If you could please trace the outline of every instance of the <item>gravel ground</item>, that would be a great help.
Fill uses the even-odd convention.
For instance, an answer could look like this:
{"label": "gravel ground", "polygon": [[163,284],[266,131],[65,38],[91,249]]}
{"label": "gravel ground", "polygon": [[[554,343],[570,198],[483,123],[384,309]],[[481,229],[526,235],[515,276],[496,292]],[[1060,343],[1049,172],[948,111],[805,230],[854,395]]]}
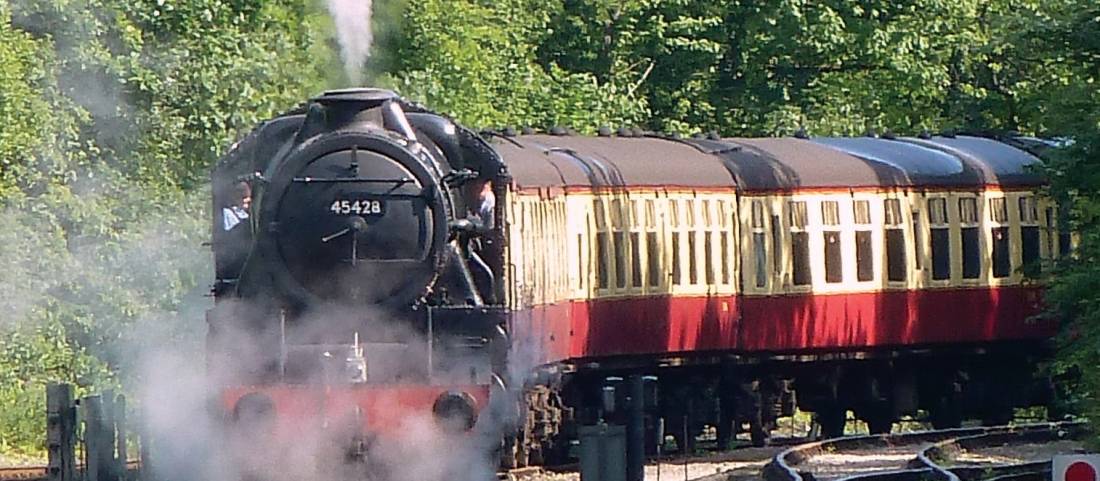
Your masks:
{"label": "gravel ground", "polygon": [[[764,465],[784,447],[767,447],[765,448],[745,448],[709,456],[688,458],[686,461],[673,458],[647,464],[645,468],[645,481],[741,481],[760,480],[759,474]],[[580,481],[580,474],[575,471],[564,471],[560,472],[537,470],[514,477],[515,481]]]}
{"label": "gravel ground", "polygon": [[977,465],[1015,464],[1033,461],[1047,460],[1058,454],[1068,454],[1086,452],[1083,443],[1079,441],[1064,440],[1049,443],[994,446],[959,452],[954,457],[954,465],[966,466]]}
{"label": "gravel ground", "polygon": [[0,468],[19,467],[42,466],[47,463],[47,459],[32,456],[28,456],[9,454],[0,454]]}
{"label": "gravel ground", "polygon": [[812,457],[804,463],[793,466],[799,471],[808,471],[813,473],[816,479],[824,481],[867,472],[904,469],[907,463],[914,458],[921,445],[917,444],[912,444],[856,451],[842,451],[831,453],[822,453]]}

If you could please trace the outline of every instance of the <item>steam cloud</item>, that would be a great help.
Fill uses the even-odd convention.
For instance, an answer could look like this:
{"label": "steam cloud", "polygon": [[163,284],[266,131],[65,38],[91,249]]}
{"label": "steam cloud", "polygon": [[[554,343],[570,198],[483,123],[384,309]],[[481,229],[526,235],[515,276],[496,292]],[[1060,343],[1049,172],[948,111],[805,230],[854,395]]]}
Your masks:
{"label": "steam cloud", "polygon": [[363,80],[362,70],[370,53],[370,49],[373,39],[371,26],[372,0],[327,0],[326,4],[329,12],[334,22],[346,74],[349,81],[353,86],[359,85]]}

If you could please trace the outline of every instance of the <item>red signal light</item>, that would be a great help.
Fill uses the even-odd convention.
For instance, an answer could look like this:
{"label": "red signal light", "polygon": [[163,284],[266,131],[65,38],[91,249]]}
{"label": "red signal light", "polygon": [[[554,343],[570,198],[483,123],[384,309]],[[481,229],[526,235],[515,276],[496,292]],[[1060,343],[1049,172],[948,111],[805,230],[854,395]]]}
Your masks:
{"label": "red signal light", "polygon": [[1095,468],[1089,463],[1082,461],[1077,461],[1069,465],[1066,469],[1064,479],[1066,481],[1097,481],[1097,474]]}
{"label": "red signal light", "polygon": [[1052,474],[1051,481],[1099,481],[1097,474],[1100,463],[1100,454],[1078,454],[1074,455],[1058,455],[1053,457],[1052,462]]}

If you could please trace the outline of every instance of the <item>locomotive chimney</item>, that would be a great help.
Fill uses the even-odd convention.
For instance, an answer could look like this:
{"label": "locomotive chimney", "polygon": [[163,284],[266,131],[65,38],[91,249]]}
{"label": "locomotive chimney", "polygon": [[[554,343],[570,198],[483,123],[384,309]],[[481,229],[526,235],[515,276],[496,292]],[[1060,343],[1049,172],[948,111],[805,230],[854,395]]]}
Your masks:
{"label": "locomotive chimney", "polygon": [[321,95],[310,100],[305,122],[298,136],[298,142],[319,134],[339,130],[383,129],[395,132],[412,142],[416,142],[416,137],[403,110],[398,102],[399,98],[393,91],[379,89],[358,88],[328,91]]}

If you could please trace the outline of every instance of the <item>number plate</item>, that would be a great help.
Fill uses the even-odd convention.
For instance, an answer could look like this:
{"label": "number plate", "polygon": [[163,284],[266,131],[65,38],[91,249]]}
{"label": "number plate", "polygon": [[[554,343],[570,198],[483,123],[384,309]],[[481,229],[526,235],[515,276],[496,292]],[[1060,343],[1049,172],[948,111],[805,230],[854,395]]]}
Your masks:
{"label": "number plate", "polygon": [[378,199],[337,199],[332,202],[328,209],[331,214],[340,215],[355,215],[367,217],[379,217],[385,215],[385,201]]}

